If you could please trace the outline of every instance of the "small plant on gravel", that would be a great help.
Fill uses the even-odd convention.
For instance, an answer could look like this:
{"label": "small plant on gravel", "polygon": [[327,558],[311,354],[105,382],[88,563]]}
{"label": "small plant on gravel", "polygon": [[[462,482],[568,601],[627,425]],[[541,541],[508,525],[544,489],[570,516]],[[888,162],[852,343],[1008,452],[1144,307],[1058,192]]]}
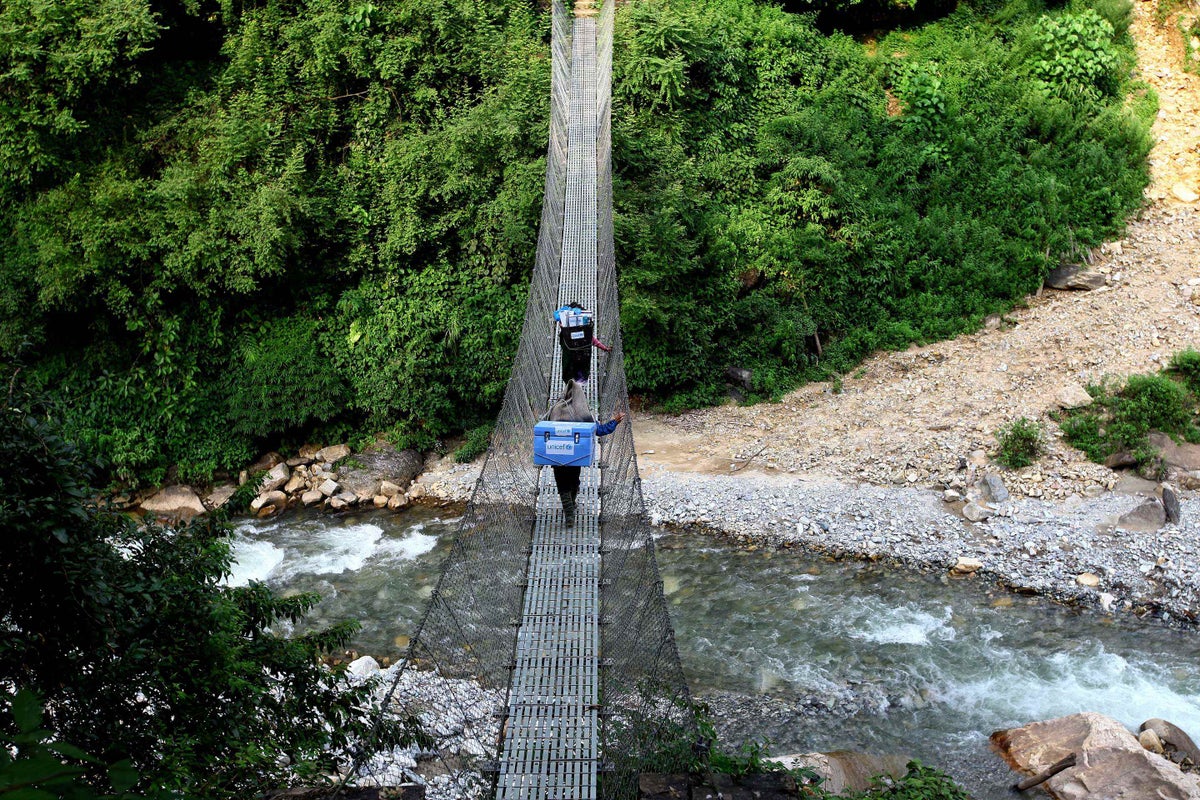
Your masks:
{"label": "small plant on gravel", "polygon": [[1163,432],[1177,440],[1200,442],[1200,429],[1197,425],[1197,399],[1200,394],[1200,352],[1189,349],[1176,354],[1162,375],[1132,375],[1122,384],[1110,381],[1087,389],[1095,400],[1091,406],[1066,412],[1060,422],[1066,441],[1087,454],[1090,459],[1099,462],[1118,452],[1128,451],[1144,474],[1161,475],[1163,470],[1159,451],[1148,443],[1148,434],[1153,431]]}
{"label": "small plant on gravel", "polygon": [[490,422],[477,427],[468,432],[464,442],[453,452],[456,463],[468,463],[486,452],[489,446],[491,434],[494,427]]}
{"label": "small plant on gravel", "polygon": [[1041,425],[1023,416],[1000,428],[995,434],[1000,446],[995,460],[1003,466],[1015,469],[1024,467],[1033,463],[1041,453],[1042,447]]}
{"label": "small plant on gravel", "polygon": [[934,768],[925,766],[917,760],[908,762],[906,775],[895,781],[885,777],[877,777],[872,780],[874,786],[861,795],[845,795],[868,800],[969,800],[970,795],[946,774]]}
{"label": "small plant on gravel", "polygon": [[1190,348],[1175,354],[1170,363],[1170,371],[1178,375],[1190,392],[1196,395],[1200,395],[1200,351]]}

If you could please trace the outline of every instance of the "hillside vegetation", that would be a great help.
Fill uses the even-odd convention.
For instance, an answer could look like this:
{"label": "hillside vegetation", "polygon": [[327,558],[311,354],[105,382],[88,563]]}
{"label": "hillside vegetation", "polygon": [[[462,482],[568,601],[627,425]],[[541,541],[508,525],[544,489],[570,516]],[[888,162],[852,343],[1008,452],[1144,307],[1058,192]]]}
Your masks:
{"label": "hillside vegetation", "polygon": [[[158,481],[175,465],[181,477],[200,479],[243,464],[264,447],[386,429],[405,444],[427,446],[493,416],[514,354],[538,229],[549,93],[548,15],[524,2],[443,0],[154,3],[143,0],[21,0],[0,11],[0,352],[24,364],[26,378],[54,394],[69,437],[106,461],[117,479]],[[1128,0],[1078,0],[1050,10],[1031,0],[965,4],[941,21],[860,41],[819,32],[810,19],[747,0],[646,0],[620,8],[614,56],[614,198],[623,327],[631,388],[672,407],[721,397],[726,366],[750,368],[760,397],[845,370],[870,350],[954,335],[1037,288],[1046,269],[1113,234],[1142,195],[1153,96],[1129,82]]]}

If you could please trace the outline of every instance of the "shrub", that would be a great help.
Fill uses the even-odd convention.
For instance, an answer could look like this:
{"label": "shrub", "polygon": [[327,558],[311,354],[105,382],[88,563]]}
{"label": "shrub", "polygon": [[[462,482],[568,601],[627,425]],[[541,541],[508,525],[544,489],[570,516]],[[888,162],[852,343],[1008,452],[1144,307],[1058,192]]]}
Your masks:
{"label": "shrub", "polygon": [[999,450],[996,459],[1001,465],[1015,469],[1027,466],[1035,462],[1042,450],[1041,427],[1037,422],[1021,417],[1000,428],[995,435],[999,443]]}
{"label": "shrub", "polygon": [[1102,433],[1100,418],[1096,412],[1084,409],[1072,412],[1060,424],[1065,440],[1074,447],[1082,451],[1094,462],[1103,462],[1112,451],[1111,446]]}
{"label": "shrub", "polygon": [[1192,442],[1200,442],[1200,428],[1197,424],[1197,396],[1193,389],[1200,366],[1200,353],[1185,349],[1173,358],[1167,371],[1179,376],[1178,382],[1167,374],[1130,376],[1123,384],[1110,383],[1087,387],[1095,400],[1092,406],[1065,412],[1060,424],[1067,442],[1083,451],[1093,460],[1098,462],[1119,451],[1129,451],[1142,469],[1159,470],[1157,451],[1148,445],[1147,434],[1152,431],[1159,431],[1177,439],[1182,438]]}
{"label": "shrub", "polygon": [[873,778],[873,788],[861,795],[861,800],[970,800],[970,795],[944,773],[934,768],[925,766],[916,760],[908,762],[906,775],[896,781],[883,778]]}
{"label": "shrub", "polygon": [[1111,423],[1107,426],[1108,436],[1122,446],[1135,449],[1152,429],[1181,436],[1191,425],[1192,411],[1189,405],[1189,395],[1185,387],[1165,376],[1134,375],[1129,377],[1125,385],[1114,398]]}
{"label": "shrub", "polygon": [[1189,348],[1176,354],[1170,362],[1170,370],[1179,375],[1190,392],[1194,395],[1200,396],[1200,351]]}
{"label": "shrub", "polygon": [[1060,96],[1093,100],[1112,95],[1120,82],[1117,73],[1119,61],[1112,45],[1115,33],[1113,25],[1093,9],[1087,9],[1078,14],[1068,14],[1060,17],[1044,16],[1035,25],[1033,36],[1034,55],[1031,70],[1033,74]]}
{"label": "shrub", "polygon": [[263,436],[318,422],[328,421],[344,411],[350,399],[344,382],[325,350],[317,321],[301,317],[286,317],[272,320],[256,329],[243,332],[236,342],[234,361],[229,376],[229,416],[234,433],[251,436]]}
{"label": "shrub", "polygon": [[454,456],[456,463],[466,463],[471,461],[487,452],[490,445],[490,438],[494,427],[494,423],[488,423],[472,429],[468,432],[465,440],[455,452]]}

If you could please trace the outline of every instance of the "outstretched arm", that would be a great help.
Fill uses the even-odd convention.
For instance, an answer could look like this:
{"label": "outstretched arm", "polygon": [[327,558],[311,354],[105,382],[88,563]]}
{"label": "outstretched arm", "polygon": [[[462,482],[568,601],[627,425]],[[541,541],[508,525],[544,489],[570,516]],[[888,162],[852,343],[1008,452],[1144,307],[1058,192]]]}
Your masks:
{"label": "outstretched arm", "polygon": [[619,410],[613,419],[605,423],[598,423],[596,426],[596,435],[600,437],[608,435],[614,431],[618,425],[626,416],[625,412]]}
{"label": "outstretched arm", "polygon": [[592,340],[592,344],[596,347],[607,353],[607,352],[611,352],[612,348],[606,345],[593,335]]}

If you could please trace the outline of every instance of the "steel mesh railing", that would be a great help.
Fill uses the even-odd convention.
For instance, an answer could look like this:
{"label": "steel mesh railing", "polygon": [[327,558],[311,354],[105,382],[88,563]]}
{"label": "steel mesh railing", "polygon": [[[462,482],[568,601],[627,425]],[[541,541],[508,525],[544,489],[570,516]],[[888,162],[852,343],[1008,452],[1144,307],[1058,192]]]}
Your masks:
{"label": "steel mesh railing", "polygon": [[[561,387],[552,313],[561,304],[575,298],[596,311],[596,336],[613,347],[610,354],[595,352],[588,396],[603,420],[628,409],[613,236],[610,109],[614,1],[609,0],[583,29],[594,47],[594,96],[589,86],[586,113],[594,113],[594,210],[582,228],[596,239],[583,248],[594,261],[594,280],[579,281],[578,242],[570,246],[570,268],[564,268],[564,225],[569,197],[579,198],[579,186],[568,186],[568,159],[592,154],[592,142],[575,143],[575,153],[569,153],[568,132],[572,100],[580,114],[580,96],[572,96],[572,21],[561,0],[553,0],[552,71],[547,173],[537,252],[518,351],[486,460],[436,587],[405,658],[388,687],[389,712],[419,715],[440,739],[436,754],[442,774],[430,784],[430,796],[465,798],[495,793],[496,783],[480,776],[490,761],[498,770],[505,727],[521,612],[539,604],[526,596],[535,532],[563,523],[553,485],[532,462],[532,428]],[[583,537],[598,535],[600,547],[600,749],[607,769],[588,783],[600,798],[635,798],[637,772],[686,770],[698,734],[668,614],[640,484],[631,426],[625,423],[603,441],[597,470],[587,470],[580,498]],[[368,785],[394,780],[395,766],[381,758],[355,764],[351,780]],[[529,780],[530,793],[505,790],[510,797],[554,798],[552,785]],[[505,754],[522,743],[509,735]],[[551,587],[573,602],[578,595]],[[578,219],[567,235],[579,236]],[[535,571],[533,583],[545,582]]]}

